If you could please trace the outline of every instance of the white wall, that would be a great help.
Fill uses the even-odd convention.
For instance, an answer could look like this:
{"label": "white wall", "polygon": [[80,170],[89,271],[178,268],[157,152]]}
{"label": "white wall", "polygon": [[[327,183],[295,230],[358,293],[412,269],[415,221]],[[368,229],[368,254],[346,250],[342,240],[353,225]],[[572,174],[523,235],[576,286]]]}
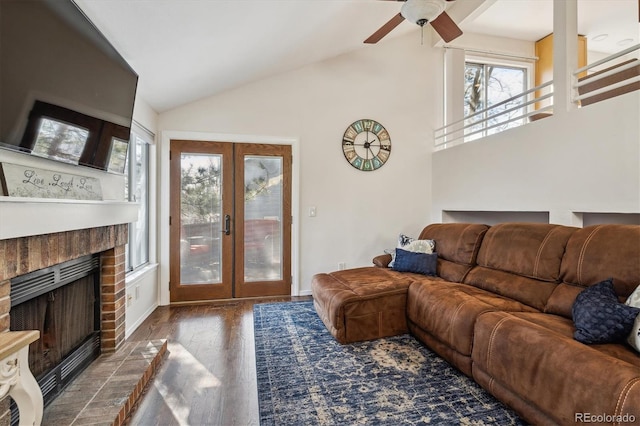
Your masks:
{"label": "white wall", "polygon": [[133,114],[133,119],[146,128],[154,133],[157,133],[157,128],[158,114],[144,99],[137,95],[135,100]]}
{"label": "white wall", "polygon": [[[350,267],[370,265],[371,259],[385,248],[394,246],[399,231],[415,235],[430,221],[431,134],[441,113],[438,99],[442,99],[442,50],[431,48],[429,42],[422,45],[413,33],[409,36],[387,40],[360,50],[250,84],[234,90],[160,114],[158,126],[162,132],[190,131],[291,138],[299,141],[299,192],[300,214],[298,220],[300,232],[299,276],[294,278],[302,294],[309,294],[312,274],[338,269],[339,261]],[[342,135],[351,122],[361,118],[375,119],[385,126],[391,135],[392,151],[389,161],[379,170],[372,172],[357,171],[345,161],[341,147]],[[168,245],[168,226],[161,226],[161,246]],[[161,158],[161,174],[165,180],[168,172],[168,158]],[[164,271],[161,285],[167,302],[168,276]],[[317,206],[317,216],[312,218],[307,215],[311,206]],[[168,198],[160,199],[162,212],[168,210]],[[163,269],[169,260],[161,255]],[[160,224],[169,222],[160,216]]]}
{"label": "white wall", "polygon": [[159,301],[158,276],[158,267],[157,263],[153,263],[146,267],[140,271],[126,275],[126,302],[125,325],[125,337],[128,338],[151,313],[158,307]]}
{"label": "white wall", "polygon": [[640,213],[640,91],[631,93],[586,107],[563,113],[479,140],[434,153],[433,158],[433,220],[441,220],[442,211],[516,211],[549,212],[549,222],[554,223],[582,226],[581,212]]}
{"label": "white wall", "polygon": [[[490,52],[521,57],[528,57],[533,58],[535,55],[535,42],[527,41],[516,39],[472,33],[465,33],[447,45],[449,46],[471,50],[478,50],[484,52]],[[470,54],[474,54],[478,52],[470,52]]]}

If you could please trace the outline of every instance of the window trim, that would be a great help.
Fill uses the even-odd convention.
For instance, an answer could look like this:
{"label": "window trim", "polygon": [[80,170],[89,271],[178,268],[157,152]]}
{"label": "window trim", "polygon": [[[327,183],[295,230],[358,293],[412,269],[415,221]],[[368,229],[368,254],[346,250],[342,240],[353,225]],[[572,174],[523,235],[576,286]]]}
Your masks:
{"label": "window trim", "polygon": [[133,202],[141,202],[135,199],[135,195],[130,185],[137,180],[136,171],[136,163],[133,159],[137,152],[139,144],[138,139],[141,141],[141,145],[146,146],[145,162],[146,166],[145,193],[146,195],[145,200],[146,206],[145,211],[145,215],[143,219],[146,223],[146,260],[135,266],[132,265],[132,260],[130,248],[135,245],[134,239],[135,235],[132,231],[132,228],[136,222],[129,223],[128,241],[127,241],[125,266],[127,275],[134,274],[150,265],[152,261],[151,244],[152,244],[151,227],[152,223],[151,218],[152,194],[151,193],[152,162],[151,158],[152,152],[151,147],[154,145],[155,135],[134,120],[132,126],[126,165],[127,175],[126,183],[128,194],[128,201]]}

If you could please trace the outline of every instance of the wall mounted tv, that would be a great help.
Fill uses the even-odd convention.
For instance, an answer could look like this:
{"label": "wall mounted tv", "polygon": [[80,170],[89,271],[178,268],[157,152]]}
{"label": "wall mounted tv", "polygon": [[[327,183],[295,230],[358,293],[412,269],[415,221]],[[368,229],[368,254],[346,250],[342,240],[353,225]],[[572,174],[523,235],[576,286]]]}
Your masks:
{"label": "wall mounted tv", "polygon": [[106,170],[123,172],[131,126],[138,76],[76,5],[72,0],[0,0],[0,147],[18,150],[54,160]]}

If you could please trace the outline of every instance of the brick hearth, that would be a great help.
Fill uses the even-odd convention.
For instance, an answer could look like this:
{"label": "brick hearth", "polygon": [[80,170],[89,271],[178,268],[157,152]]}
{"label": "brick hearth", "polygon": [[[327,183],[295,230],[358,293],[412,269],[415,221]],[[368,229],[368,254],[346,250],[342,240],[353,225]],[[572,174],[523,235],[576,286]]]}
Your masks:
{"label": "brick hearth", "polygon": [[84,371],[45,409],[42,424],[62,426],[71,425],[92,425],[119,426],[123,424],[162,362],[167,348],[167,340],[156,340],[152,341],[142,341],[126,342],[114,353],[103,354]]}
{"label": "brick hearth", "polygon": [[[125,285],[125,245],[127,241],[128,224],[119,224],[57,233],[0,240],[0,332],[9,331],[11,302],[10,297],[10,280],[18,276],[90,254],[100,254],[101,262],[101,290],[100,294],[101,316],[101,353],[115,353],[125,342],[125,312],[126,308]],[[9,412],[9,402],[6,398],[0,402],[0,425],[8,424]]]}

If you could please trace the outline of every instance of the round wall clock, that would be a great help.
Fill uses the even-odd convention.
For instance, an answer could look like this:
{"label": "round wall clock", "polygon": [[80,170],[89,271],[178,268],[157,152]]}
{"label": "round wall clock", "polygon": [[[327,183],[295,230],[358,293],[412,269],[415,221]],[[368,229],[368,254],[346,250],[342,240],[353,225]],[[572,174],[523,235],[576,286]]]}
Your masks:
{"label": "round wall clock", "polygon": [[373,120],[367,119],[360,119],[351,124],[345,131],[342,142],[342,147],[344,155],[347,160],[354,168],[364,171],[371,171],[376,170],[383,166],[387,161],[390,155],[391,149],[391,141],[388,132],[381,124]]}

